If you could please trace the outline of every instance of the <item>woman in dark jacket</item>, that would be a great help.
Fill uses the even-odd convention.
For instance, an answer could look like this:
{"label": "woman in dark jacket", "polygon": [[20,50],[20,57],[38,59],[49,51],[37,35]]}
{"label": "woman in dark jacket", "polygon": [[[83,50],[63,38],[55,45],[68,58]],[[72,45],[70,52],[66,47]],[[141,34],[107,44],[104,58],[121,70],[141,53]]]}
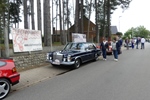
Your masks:
{"label": "woman in dark jacket", "polygon": [[100,47],[102,51],[103,59],[104,60],[108,60],[106,59],[107,57],[106,58],[107,53],[106,50],[108,47],[108,43],[105,38],[104,38],[102,42],[100,43]]}

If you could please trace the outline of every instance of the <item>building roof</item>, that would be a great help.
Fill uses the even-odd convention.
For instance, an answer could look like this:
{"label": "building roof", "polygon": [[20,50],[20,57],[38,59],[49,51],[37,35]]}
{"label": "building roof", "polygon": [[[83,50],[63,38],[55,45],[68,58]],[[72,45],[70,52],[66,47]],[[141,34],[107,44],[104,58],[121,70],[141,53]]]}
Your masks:
{"label": "building roof", "polygon": [[117,26],[111,26],[111,34],[116,34],[118,31]]}

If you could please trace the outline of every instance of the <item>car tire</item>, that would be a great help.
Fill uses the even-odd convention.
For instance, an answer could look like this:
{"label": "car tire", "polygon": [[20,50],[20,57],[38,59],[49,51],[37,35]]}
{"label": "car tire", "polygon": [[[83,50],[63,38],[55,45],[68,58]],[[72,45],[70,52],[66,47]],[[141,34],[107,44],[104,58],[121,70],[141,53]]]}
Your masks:
{"label": "car tire", "polygon": [[81,64],[81,60],[79,59],[77,59],[76,58],[75,63],[73,67],[75,69],[79,68]]}
{"label": "car tire", "polygon": [[2,79],[4,78],[0,79],[0,100],[6,97],[9,93],[11,89],[11,87],[10,82],[6,79]]}
{"label": "car tire", "polygon": [[96,52],[94,56],[94,61],[97,61],[99,56],[98,55]]}

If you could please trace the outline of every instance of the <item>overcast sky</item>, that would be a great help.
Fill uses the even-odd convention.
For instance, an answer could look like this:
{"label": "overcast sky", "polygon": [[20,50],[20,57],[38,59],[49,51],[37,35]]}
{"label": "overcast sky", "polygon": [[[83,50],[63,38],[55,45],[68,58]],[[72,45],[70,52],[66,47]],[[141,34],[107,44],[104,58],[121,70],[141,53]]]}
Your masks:
{"label": "overcast sky", "polygon": [[[119,20],[120,18],[120,31],[124,33],[125,32],[132,27],[136,27],[142,25],[147,29],[150,30],[150,10],[149,12],[150,6],[149,7],[150,3],[150,0],[132,0],[131,4],[130,2],[130,7],[122,13],[122,10],[121,9],[117,9],[112,16],[112,25],[117,25],[118,27],[118,31],[119,29]],[[119,18],[119,16],[123,16],[121,17]]]}

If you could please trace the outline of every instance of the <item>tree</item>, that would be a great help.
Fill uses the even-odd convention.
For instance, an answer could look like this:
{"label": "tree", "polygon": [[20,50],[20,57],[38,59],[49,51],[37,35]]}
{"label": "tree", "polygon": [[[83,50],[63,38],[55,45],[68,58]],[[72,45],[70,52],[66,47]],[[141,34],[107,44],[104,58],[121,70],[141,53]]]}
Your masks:
{"label": "tree", "polygon": [[129,29],[125,32],[124,37],[132,38],[133,37],[142,37],[147,38],[150,33],[149,29],[148,31],[144,26],[139,26],[135,28],[133,28],[133,27]]}
{"label": "tree", "polygon": [[4,36],[5,52],[5,57],[9,57],[9,37],[7,36],[9,36],[8,32],[9,34],[9,29],[10,23],[18,23],[20,20],[19,16],[21,1],[19,0],[14,0],[14,2],[13,2],[10,0],[1,0],[0,3],[0,20],[1,18],[0,23],[0,28],[2,29],[1,33],[2,31],[1,35]]}
{"label": "tree", "polygon": [[75,32],[78,33],[79,31],[79,0],[76,0],[75,15]]}
{"label": "tree", "polygon": [[88,28],[87,37],[88,42],[89,40],[89,35],[90,23],[91,12],[92,6],[92,0],[90,0],[89,9],[89,15],[88,19],[89,19],[88,24]]}
{"label": "tree", "polygon": [[31,10],[31,17],[32,25],[32,29],[35,30],[35,26],[34,15],[34,0],[30,0]]}
{"label": "tree", "polygon": [[42,32],[42,24],[41,11],[41,0],[37,0],[37,18],[38,30],[41,30]]}
{"label": "tree", "polygon": [[9,10],[10,14],[10,23],[13,23],[15,26],[16,27],[17,22],[18,24],[20,24],[18,23],[22,21],[20,17],[20,13],[21,9],[20,6],[22,5],[22,1],[20,0],[15,0],[12,2],[10,2],[10,12]]}
{"label": "tree", "polygon": [[28,13],[27,4],[27,0],[23,0],[23,8],[24,12],[23,10],[24,14],[24,28],[26,29],[30,28],[28,26]]}
{"label": "tree", "polygon": [[61,7],[62,9],[61,4],[61,0],[59,0],[59,15],[60,27],[60,36],[61,44],[63,44],[63,37],[62,24],[62,14],[61,11],[62,11]]}
{"label": "tree", "polygon": [[51,19],[50,15],[51,17],[50,10],[50,1],[48,0],[44,0],[44,6],[43,4],[44,10],[43,8],[44,12],[43,15],[44,13],[43,17],[44,15],[44,46],[51,46],[52,41],[50,40],[52,40],[51,37],[51,22],[50,17]]}
{"label": "tree", "polygon": [[116,35],[118,35],[120,37],[124,34],[121,32],[117,32]]}

